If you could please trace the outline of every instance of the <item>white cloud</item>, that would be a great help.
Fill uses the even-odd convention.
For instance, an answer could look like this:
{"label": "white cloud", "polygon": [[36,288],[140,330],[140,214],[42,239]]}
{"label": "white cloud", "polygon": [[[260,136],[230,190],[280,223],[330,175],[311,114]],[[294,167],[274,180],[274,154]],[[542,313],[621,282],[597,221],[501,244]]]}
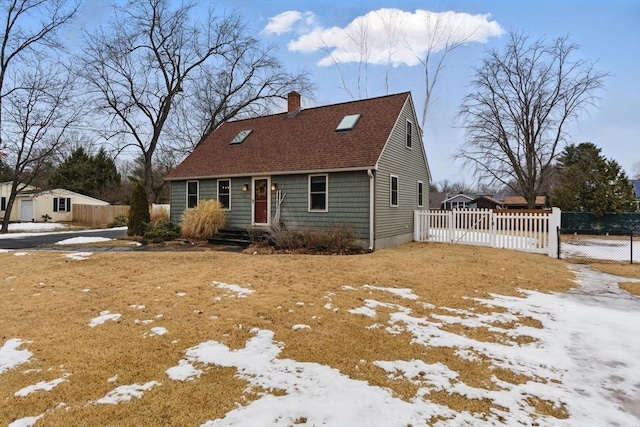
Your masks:
{"label": "white cloud", "polygon": [[[490,37],[499,36],[505,32],[496,21],[491,21],[489,14],[474,15],[456,12],[432,12],[425,10],[417,10],[413,13],[395,9],[382,8],[357,17],[343,28],[334,26],[329,28],[307,25],[307,30],[298,38],[290,41],[287,46],[290,51],[305,53],[322,52],[326,54],[317,64],[327,66],[334,63],[365,62],[372,64],[385,64],[390,63],[394,66],[404,65],[417,66],[428,51],[438,52],[450,44],[478,42],[485,44]],[[294,11],[288,11],[271,19],[265,30],[271,27],[283,30],[276,34],[281,34],[292,29],[295,22],[302,19],[302,13]],[[314,22],[316,16],[310,16]]]}
{"label": "white cloud", "polygon": [[270,18],[268,23],[262,31],[269,34],[274,34],[279,35],[297,30],[299,32],[306,33],[308,29],[315,25],[316,19],[315,15],[311,12],[289,11],[285,11],[274,17]]}

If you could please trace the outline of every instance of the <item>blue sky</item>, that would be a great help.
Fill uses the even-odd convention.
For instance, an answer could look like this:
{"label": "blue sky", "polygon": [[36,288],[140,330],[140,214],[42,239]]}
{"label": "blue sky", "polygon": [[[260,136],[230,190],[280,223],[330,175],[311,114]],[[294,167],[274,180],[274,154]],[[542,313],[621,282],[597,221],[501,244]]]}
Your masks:
{"label": "blue sky", "polygon": [[[436,2],[401,0],[340,1],[324,0],[273,1],[263,0],[217,0],[215,10],[241,13],[249,23],[256,36],[274,45],[278,56],[289,70],[304,69],[310,73],[317,89],[313,99],[303,99],[303,108],[411,90],[417,107],[421,109],[424,87],[421,67],[404,63],[390,69],[388,90],[384,83],[386,65],[370,63],[367,67],[368,83],[357,89],[356,78],[358,74],[356,63],[341,63],[340,67],[351,93],[341,88],[339,71],[335,64],[321,65],[327,53],[309,50],[313,40],[313,31],[323,32],[323,40],[331,41],[331,29],[338,31],[371,12],[392,8],[412,15],[419,11],[464,13],[467,22],[462,25],[474,25],[482,29],[481,40],[467,44],[450,53],[435,89],[433,102],[424,131],[426,149],[434,181],[473,181],[473,177],[452,160],[452,155],[463,140],[464,134],[456,125],[456,116],[463,97],[471,90],[469,83],[473,75],[472,67],[480,63],[486,48],[502,48],[510,30],[528,33],[532,39],[544,38],[549,40],[566,35],[581,47],[577,54],[582,58],[596,63],[597,69],[611,73],[601,92],[598,107],[581,116],[577,123],[569,128],[571,143],[592,142],[602,148],[603,155],[618,162],[630,176],[640,165],[640,0],[585,1],[456,1]],[[89,21],[98,18],[100,8],[96,7],[91,15],[86,17]],[[93,0],[95,7],[102,1]]]}
{"label": "blue sky", "polygon": [[[347,101],[353,98],[339,86],[339,75],[334,65],[324,66],[317,65],[325,55],[321,52],[304,53],[291,51],[287,46],[309,28],[296,27],[294,32],[275,34],[263,31],[271,19],[286,11],[298,11],[313,19],[313,25],[324,28],[336,27],[343,28],[357,18],[382,8],[393,8],[412,13],[419,9],[437,12],[451,11],[473,15],[490,15],[488,21],[497,23],[505,32],[502,36],[488,37],[486,43],[470,43],[451,53],[446,59],[446,66],[435,89],[433,106],[425,128],[425,144],[434,180],[474,180],[450,158],[465,136],[456,126],[455,120],[462,98],[470,91],[469,82],[473,74],[472,66],[479,64],[486,48],[500,48],[511,30],[526,32],[533,38],[551,39],[566,35],[580,46],[578,56],[597,63],[598,69],[611,73],[605,84],[598,107],[581,116],[577,124],[571,127],[571,143],[590,141],[601,147],[603,155],[620,163],[628,174],[633,173],[636,162],[640,162],[640,1],[480,1],[456,1],[438,2],[416,1],[239,1],[218,1],[219,7],[242,12],[265,40],[277,44],[281,60],[291,69],[304,68],[310,72],[317,87],[315,99],[306,101],[308,106]],[[402,66],[392,69],[390,92],[411,91],[417,105],[422,100],[423,84],[420,66]],[[385,65],[368,65],[369,81],[367,96],[385,95],[386,91],[383,81]],[[341,64],[344,74],[357,75],[355,64]]]}

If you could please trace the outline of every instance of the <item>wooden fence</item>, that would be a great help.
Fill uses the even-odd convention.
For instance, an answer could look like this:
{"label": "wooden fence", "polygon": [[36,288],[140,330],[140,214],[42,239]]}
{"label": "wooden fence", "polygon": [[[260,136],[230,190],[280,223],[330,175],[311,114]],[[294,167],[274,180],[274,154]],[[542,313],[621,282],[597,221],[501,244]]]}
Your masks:
{"label": "wooden fence", "polygon": [[88,225],[94,227],[103,227],[114,221],[113,220],[118,216],[122,215],[127,217],[129,212],[129,205],[106,205],[102,206],[96,205],[73,204],[72,211],[73,222]]}
{"label": "wooden fence", "polygon": [[558,229],[560,225],[561,212],[557,207],[551,210],[533,211],[476,209],[444,211],[445,210],[415,211],[414,216],[414,241],[432,241],[486,246],[547,254],[551,257],[558,257]]}

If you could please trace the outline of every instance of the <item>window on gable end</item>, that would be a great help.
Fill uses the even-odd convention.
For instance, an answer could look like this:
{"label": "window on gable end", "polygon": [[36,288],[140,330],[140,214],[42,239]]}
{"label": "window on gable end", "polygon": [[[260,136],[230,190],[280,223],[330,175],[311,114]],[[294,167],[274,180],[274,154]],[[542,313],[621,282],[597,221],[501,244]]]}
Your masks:
{"label": "window on gable end", "polygon": [[423,207],[423,181],[418,181],[417,186],[417,206],[419,207]]}
{"label": "window on gable end", "polygon": [[393,207],[398,207],[398,177],[394,175],[390,175],[390,206]]}
{"label": "window on gable end", "polygon": [[406,123],[406,146],[407,148],[411,148],[412,146],[412,127],[413,129],[412,122],[411,122],[407,120]]}

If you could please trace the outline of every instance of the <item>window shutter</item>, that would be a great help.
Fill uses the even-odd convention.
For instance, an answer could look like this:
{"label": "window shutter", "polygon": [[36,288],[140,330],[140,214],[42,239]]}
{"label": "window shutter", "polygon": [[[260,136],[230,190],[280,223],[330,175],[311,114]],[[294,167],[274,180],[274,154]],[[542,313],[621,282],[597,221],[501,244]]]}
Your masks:
{"label": "window shutter", "polygon": [[66,212],[71,212],[71,199],[69,198],[67,198],[66,203],[67,201],[66,206]]}
{"label": "window shutter", "polygon": [[53,210],[54,212],[58,212],[58,198],[55,198],[54,196],[53,201]]}
{"label": "window shutter", "polygon": [[6,199],[5,197],[1,197],[0,200],[0,211],[2,211],[6,210]]}

